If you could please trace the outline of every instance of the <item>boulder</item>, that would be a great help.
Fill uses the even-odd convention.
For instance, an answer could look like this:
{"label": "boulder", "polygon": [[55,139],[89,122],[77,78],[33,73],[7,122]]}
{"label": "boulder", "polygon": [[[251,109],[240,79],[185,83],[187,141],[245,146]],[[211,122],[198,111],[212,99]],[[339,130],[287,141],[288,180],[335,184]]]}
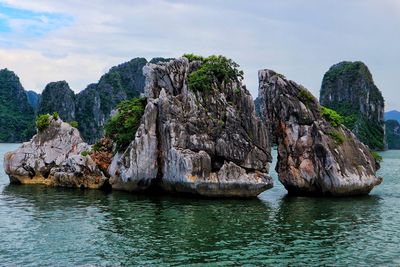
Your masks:
{"label": "boulder", "polygon": [[5,172],[9,175],[11,182],[25,184],[43,184],[53,186],[78,187],[81,188],[101,188],[107,184],[108,180],[90,157],[81,155],[90,150],[90,146],[85,143],[80,136],[79,131],[58,118],[57,120],[50,116],[49,119],[50,123],[47,128],[39,132],[28,142],[24,143],[16,150],[5,154],[4,161]]}
{"label": "boulder", "polygon": [[369,148],[358,140],[352,132],[342,125],[338,124],[322,115],[319,103],[306,88],[287,79],[282,75],[268,69],[259,71],[259,95],[261,112],[266,121],[271,127],[273,135],[277,138],[278,146],[278,159],[276,170],[281,181],[290,194],[330,196],[342,196],[368,194],[373,188],[381,183],[382,179],[376,176],[379,165],[373,156]]}

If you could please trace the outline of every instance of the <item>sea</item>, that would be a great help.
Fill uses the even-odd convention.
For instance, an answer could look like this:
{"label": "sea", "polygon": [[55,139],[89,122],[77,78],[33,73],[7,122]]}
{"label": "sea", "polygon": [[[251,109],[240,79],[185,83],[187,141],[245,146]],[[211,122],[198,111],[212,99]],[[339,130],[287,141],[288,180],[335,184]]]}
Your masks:
{"label": "sea", "polygon": [[[360,197],[332,198],[290,197],[280,183],[272,163],[271,172],[275,184],[273,188],[250,200],[208,199],[199,199],[166,195],[148,195],[118,192],[105,193],[101,191],[46,187],[38,185],[10,185],[8,176],[4,172],[1,159],[0,168],[0,266],[400,266],[400,151],[388,151],[380,153],[384,160],[379,174],[385,181],[368,195]],[[19,144],[0,144],[0,159],[8,151],[16,149]]]}

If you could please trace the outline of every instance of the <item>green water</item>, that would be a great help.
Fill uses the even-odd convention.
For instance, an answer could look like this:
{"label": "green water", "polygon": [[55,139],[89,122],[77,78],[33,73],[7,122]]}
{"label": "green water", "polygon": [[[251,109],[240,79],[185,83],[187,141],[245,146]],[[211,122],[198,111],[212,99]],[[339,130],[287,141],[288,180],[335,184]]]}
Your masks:
{"label": "green water", "polygon": [[[113,266],[139,265],[152,266],[179,265],[188,266],[219,265],[228,266],[247,265],[300,266],[305,265],[348,266],[364,266],[368,265],[399,266],[400,262],[400,174],[400,150],[381,153],[385,161],[380,174],[386,180],[368,196],[359,198],[323,199],[296,197],[287,197],[284,189],[277,180],[273,189],[267,191],[254,200],[201,200],[163,196],[146,196],[115,192],[108,194],[97,191],[83,191],[70,189],[48,188],[40,186],[20,186],[8,185],[8,180],[1,165],[0,182],[0,265],[65,266],[88,265]],[[6,151],[14,149],[16,145],[0,144],[0,157]]]}

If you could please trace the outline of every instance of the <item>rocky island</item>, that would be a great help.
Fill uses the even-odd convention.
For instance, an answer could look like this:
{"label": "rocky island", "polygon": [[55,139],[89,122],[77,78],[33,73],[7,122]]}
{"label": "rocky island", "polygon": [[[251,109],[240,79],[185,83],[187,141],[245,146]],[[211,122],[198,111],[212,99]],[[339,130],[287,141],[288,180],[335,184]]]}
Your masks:
{"label": "rocky island", "polygon": [[334,196],[343,196],[365,194],[369,193],[373,187],[380,184],[383,179],[376,177],[376,172],[379,168],[379,164],[370,149],[358,140],[356,136],[342,124],[342,118],[334,111],[320,106],[318,102],[308,90],[292,81],[288,80],[282,75],[270,70],[259,70],[259,95],[261,112],[272,130],[272,134],[277,138],[278,146],[278,162],[276,168],[280,180],[290,194],[305,195]]}
{"label": "rocky island", "polygon": [[[334,111],[322,108],[307,89],[270,70],[260,70],[259,102],[261,119],[257,117],[254,102],[249,92],[242,83],[243,73],[235,62],[222,56],[202,57],[188,54],[181,58],[167,61],[149,62],[143,66],[144,85],[143,96],[133,94],[130,99],[120,102],[115,111],[109,110],[111,118],[105,123],[103,138],[91,147],[82,139],[74,123],[64,123],[57,113],[39,116],[37,122],[38,132],[33,138],[15,151],[5,154],[4,165],[11,182],[26,184],[44,184],[52,186],[122,190],[131,192],[146,191],[157,191],[188,194],[209,197],[254,197],[273,186],[272,179],[269,175],[269,164],[272,160],[271,153],[271,136],[279,143],[277,170],[281,181],[290,194],[339,196],[366,194],[382,180],[375,175],[380,165],[367,146],[361,143],[353,133],[342,125],[341,117]],[[53,85],[69,94],[74,99],[67,84],[62,82]],[[73,112],[62,114],[71,120]],[[75,108],[75,116],[79,117],[79,108]]]}
{"label": "rocky island", "polygon": [[[53,117],[49,117],[50,124],[30,141],[14,152],[8,153],[5,157],[6,171],[14,182],[95,188],[101,188],[107,181],[113,189],[132,191],[140,191],[158,188],[170,192],[190,193],[204,196],[227,197],[248,197],[255,196],[272,186],[272,180],[267,173],[271,159],[270,148],[266,126],[256,117],[254,105],[251,95],[241,83],[242,75],[235,63],[223,57],[200,58],[187,56],[170,62],[156,64],[148,63],[144,69],[146,79],[145,92],[146,99],[141,112],[140,101],[135,102],[132,110],[138,110],[140,115],[136,127],[132,126],[133,139],[126,143],[121,132],[106,132],[107,137],[115,142],[113,156],[107,169],[100,173],[92,158],[96,155],[80,137],[76,129]],[[70,182],[71,173],[78,177],[90,177],[91,182]],[[122,105],[116,116],[124,110]]]}

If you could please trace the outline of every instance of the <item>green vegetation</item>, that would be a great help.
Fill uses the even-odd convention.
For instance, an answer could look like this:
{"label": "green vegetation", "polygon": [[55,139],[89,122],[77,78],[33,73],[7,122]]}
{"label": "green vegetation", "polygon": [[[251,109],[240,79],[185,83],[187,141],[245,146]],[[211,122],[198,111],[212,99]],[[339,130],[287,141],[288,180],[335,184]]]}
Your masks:
{"label": "green vegetation", "polygon": [[367,67],[363,62],[357,61],[355,62],[345,62],[339,63],[339,64],[332,67],[324,76],[324,80],[334,81],[339,77],[344,77],[347,79],[354,79],[354,80],[360,77],[361,76],[365,77],[369,80],[367,81],[373,82],[373,79],[371,74]]}
{"label": "green vegetation", "polygon": [[32,107],[29,105],[27,97],[21,84],[18,77],[13,72],[6,69],[0,70],[0,142],[21,142],[29,140],[36,132],[35,127],[35,116]]}
{"label": "green vegetation", "polygon": [[280,77],[282,79],[286,79],[286,78],[283,74],[277,73],[276,72],[276,76]]}
{"label": "green vegetation", "polygon": [[59,115],[58,112],[53,112],[52,116],[54,120],[58,120],[59,119]]}
{"label": "green vegetation", "polygon": [[91,154],[91,151],[87,150],[86,150],[82,152],[81,151],[81,155],[85,157]]}
{"label": "green vegetation", "polygon": [[337,145],[341,145],[343,144],[345,140],[345,136],[343,134],[336,130],[331,130],[333,131],[328,132],[328,135],[334,140]]}
{"label": "green vegetation", "polygon": [[190,61],[188,62],[199,61],[204,61],[204,57],[200,56],[190,53],[187,53],[182,56],[186,58]]}
{"label": "green vegetation", "polygon": [[101,150],[99,149],[101,149],[103,145],[102,144],[100,139],[98,142],[97,142],[93,145],[92,146],[92,150],[96,152],[99,151]]}
{"label": "green vegetation", "polygon": [[333,110],[325,107],[321,107],[321,113],[324,118],[334,127],[336,127],[340,126],[343,122],[343,117]]}
{"label": "green vegetation", "polygon": [[36,120],[36,126],[39,132],[41,132],[48,128],[48,127],[50,124],[50,115],[48,114],[42,114],[38,116]]}
{"label": "green vegetation", "polygon": [[382,156],[381,156],[375,151],[371,151],[372,156],[373,156],[376,161],[376,162],[381,163],[383,160]]}
{"label": "green vegetation", "polygon": [[67,123],[72,127],[77,128],[78,128],[79,124],[77,121],[71,121]]}
{"label": "green vegetation", "polygon": [[119,152],[127,148],[127,147],[134,138],[138,127],[139,127],[141,118],[143,115],[146,102],[146,98],[132,98],[134,99],[122,101],[118,106],[118,110],[117,114],[110,118],[106,124],[104,128],[105,132],[105,136],[109,138],[116,143],[117,149]]}
{"label": "green vegetation", "polygon": [[307,106],[315,101],[315,99],[313,95],[307,90],[304,88],[302,88],[299,94],[299,97],[302,102]]}
{"label": "green vegetation", "polygon": [[396,120],[388,120],[385,122],[386,126],[386,130],[388,147],[390,149],[400,149],[400,123]]}
{"label": "green vegetation", "polygon": [[238,69],[239,65],[230,59],[223,56],[219,56],[213,55],[205,58],[191,54],[187,54],[183,55],[188,58],[190,61],[197,60],[202,62],[198,69],[189,74],[188,81],[189,89],[193,91],[205,92],[209,92],[213,89],[213,85],[219,88],[225,83],[234,82],[243,79],[243,71]]}
{"label": "green vegetation", "polygon": [[364,143],[368,145],[371,149],[380,150],[384,150],[384,132],[383,125],[375,121],[369,121],[365,119],[361,119],[357,122],[358,130],[357,134],[359,139]]}

